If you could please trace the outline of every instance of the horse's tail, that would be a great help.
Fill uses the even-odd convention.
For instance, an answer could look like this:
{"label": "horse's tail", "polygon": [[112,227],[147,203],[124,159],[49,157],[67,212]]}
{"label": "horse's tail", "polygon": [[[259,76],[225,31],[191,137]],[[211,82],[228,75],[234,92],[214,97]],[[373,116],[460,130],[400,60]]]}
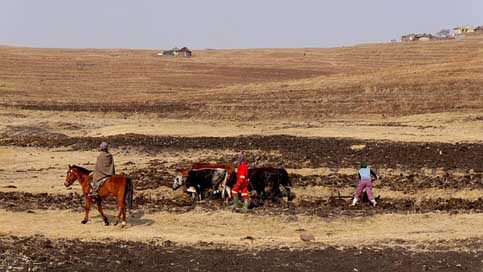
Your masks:
{"label": "horse's tail", "polygon": [[131,178],[127,177],[126,182],[126,191],[124,195],[124,200],[126,204],[127,201],[127,209],[131,212],[133,202],[133,198],[134,188]]}

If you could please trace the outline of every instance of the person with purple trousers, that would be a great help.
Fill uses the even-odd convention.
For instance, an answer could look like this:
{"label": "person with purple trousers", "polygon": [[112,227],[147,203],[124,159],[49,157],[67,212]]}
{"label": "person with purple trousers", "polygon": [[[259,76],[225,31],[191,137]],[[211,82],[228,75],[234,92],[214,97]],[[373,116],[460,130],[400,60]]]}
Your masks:
{"label": "person with purple trousers", "polygon": [[365,188],[368,198],[374,207],[378,204],[377,203],[374,198],[372,191],[372,186],[371,177],[374,177],[377,181],[378,177],[377,174],[371,169],[367,166],[366,162],[362,161],[360,165],[360,168],[358,172],[359,181],[351,206],[355,206],[364,190]]}

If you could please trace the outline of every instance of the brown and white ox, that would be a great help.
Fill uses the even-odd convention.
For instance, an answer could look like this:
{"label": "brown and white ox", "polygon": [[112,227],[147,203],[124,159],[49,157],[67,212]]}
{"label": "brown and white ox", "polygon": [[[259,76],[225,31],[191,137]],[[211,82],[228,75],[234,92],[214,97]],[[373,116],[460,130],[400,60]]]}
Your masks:
{"label": "brown and white ox", "polygon": [[221,197],[223,199],[230,195],[229,191],[226,190],[226,183],[234,171],[234,166],[229,164],[194,163],[190,168],[184,168],[175,170],[177,174],[172,185],[172,189],[176,190],[184,185],[188,194],[190,194],[193,199],[201,200],[206,197],[211,198]]}

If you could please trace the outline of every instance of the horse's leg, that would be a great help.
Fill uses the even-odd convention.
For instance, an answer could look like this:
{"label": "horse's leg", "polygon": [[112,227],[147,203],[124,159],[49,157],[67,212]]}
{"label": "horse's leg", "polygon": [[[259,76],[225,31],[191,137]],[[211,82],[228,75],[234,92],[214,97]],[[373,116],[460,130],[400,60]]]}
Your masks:
{"label": "horse's leg", "polygon": [[124,197],[119,197],[119,195],[116,199],[118,203],[119,209],[119,213],[116,221],[114,225],[116,225],[118,224],[120,219],[122,218],[122,226],[123,228],[126,224],[126,211]]}
{"label": "horse's leg", "polygon": [[118,220],[122,217],[122,223],[121,227],[122,227],[126,226],[127,222],[126,221],[126,211],[125,207],[124,198],[119,197],[118,200],[118,204],[120,209],[119,213]]}
{"label": "horse's leg", "polygon": [[[119,206],[119,212],[116,221],[114,225],[117,225],[123,215],[123,209],[125,214],[125,194],[128,192],[124,189],[126,188],[118,188],[118,189],[117,193],[114,194]],[[125,215],[124,215],[122,225],[123,228],[125,225]]]}
{"label": "horse's leg", "polygon": [[101,200],[99,199],[97,199],[97,207],[99,212],[103,219],[105,227],[106,226],[110,225],[109,224],[108,218],[107,217],[104,213],[101,205]]}
{"label": "horse's leg", "polygon": [[85,212],[85,216],[84,218],[81,222],[82,224],[86,224],[88,222],[89,214],[90,209],[92,200],[91,197],[86,196],[85,198],[86,200]]}
{"label": "horse's leg", "polygon": [[122,213],[122,209],[120,208],[116,221],[114,225],[117,226],[115,225],[119,225],[118,224],[121,219]]}
{"label": "horse's leg", "polygon": [[126,226],[127,223],[126,218],[126,208],[124,207],[121,208],[122,218],[122,227]]}

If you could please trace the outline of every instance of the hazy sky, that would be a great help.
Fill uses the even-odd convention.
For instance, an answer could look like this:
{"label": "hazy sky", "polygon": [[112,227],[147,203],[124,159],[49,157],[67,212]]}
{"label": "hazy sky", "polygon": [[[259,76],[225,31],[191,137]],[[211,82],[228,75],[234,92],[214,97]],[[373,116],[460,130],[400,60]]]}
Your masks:
{"label": "hazy sky", "polygon": [[334,0],[330,1],[316,0],[193,0],[171,1],[137,0],[0,0],[0,44],[40,47],[105,48],[166,48],[176,46],[186,46],[197,49],[212,48],[323,47],[360,43],[386,41],[399,38],[401,34],[416,32],[436,32],[443,28],[451,28],[463,24],[483,25],[483,0]]}

